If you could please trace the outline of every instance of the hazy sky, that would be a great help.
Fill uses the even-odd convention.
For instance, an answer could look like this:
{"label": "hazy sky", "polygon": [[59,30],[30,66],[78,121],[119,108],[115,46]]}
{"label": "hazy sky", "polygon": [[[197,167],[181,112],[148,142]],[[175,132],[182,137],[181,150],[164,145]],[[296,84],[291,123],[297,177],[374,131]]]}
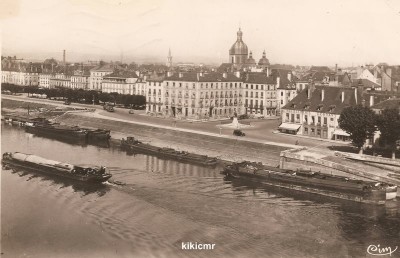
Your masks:
{"label": "hazy sky", "polygon": [[[62,50],[67,49],[67,61],[108,59],[119,60],[122,54],[123,61],[165,61],[170,46],[175,61],[219,63],[228,61],[228,50],[236,39],[236,33],[240,24],[243,33],[243,39],[256,60],[260,58],[264,48],[271,63],[284,63],[304,65],[333,65],[338,62],[339,66],[384,62],[391,64],[400,64],[400,0],[333,0],[329,1],[319,0],[241,0],[201,0],[197,1],[183,0],[59,0],[45,0],[27,1],[1,0],[0,13],[2,33],[1,38],[3,55],[21,55],[35,58],[54,57],[62,60]],[[15,2],[4,8],[6,2]]]}

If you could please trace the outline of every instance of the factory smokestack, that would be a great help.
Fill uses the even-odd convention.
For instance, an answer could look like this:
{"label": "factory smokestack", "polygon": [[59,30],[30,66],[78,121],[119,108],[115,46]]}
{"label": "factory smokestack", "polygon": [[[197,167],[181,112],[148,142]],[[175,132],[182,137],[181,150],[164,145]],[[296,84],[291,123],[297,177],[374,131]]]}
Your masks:
{"label": "factory smokestack", "polygon": [[66,62],[66,50],[63,50],[63,63],[65,66]]}

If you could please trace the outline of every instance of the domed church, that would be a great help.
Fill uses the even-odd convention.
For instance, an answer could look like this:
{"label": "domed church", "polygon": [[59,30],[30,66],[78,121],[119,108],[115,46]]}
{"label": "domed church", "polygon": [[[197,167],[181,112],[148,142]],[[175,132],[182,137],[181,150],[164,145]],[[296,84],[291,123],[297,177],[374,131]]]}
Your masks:
{"label": "domed church", "polygon": [[240,27],[237,33],[237,39],[236,41],[229,50],[229,63],[223,63],[218,69],[219,72],[236,71],[243,70],[243,71],[266,72],[269,74],[270,70],[270,65],[269,61],[266,57],[265,49],[261,58],[258,63],[253,58],[251,50],[250,54],[247,46],[243,41],[243,33]]}
{"label": "domed church", "polygon": [[248,49],[247,45],[243,42],[242,38],[243,34],[240,28],[239,27],[239,31],[237,33],[237,39],[235,43],[232,46],[229,51],[230,61],[230,63],[238,65],[245,64],[248,57]]}

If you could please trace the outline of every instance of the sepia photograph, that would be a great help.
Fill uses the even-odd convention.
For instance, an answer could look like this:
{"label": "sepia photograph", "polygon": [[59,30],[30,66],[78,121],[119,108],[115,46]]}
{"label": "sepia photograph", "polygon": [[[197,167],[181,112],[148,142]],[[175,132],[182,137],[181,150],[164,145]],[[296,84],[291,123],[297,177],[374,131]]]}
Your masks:
{"label": "sepia photograph", "polygon": [[400,1],[396,0],[248,0],[0,0],[1,106],[1,175],[0,242],[1,258],[28,258],[199,257],[244,258],[248,257],[327,258],[400,257]]}

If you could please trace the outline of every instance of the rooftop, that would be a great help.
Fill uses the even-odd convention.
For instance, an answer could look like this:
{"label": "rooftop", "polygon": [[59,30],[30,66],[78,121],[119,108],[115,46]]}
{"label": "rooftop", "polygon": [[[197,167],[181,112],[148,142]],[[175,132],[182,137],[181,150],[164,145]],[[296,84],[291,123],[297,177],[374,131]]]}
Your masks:
{"label": "rooftop", "polygon": [[381,102],[371,107],[373,109],[400,109],[400,98],[393,98]]}
{"label": "rooftop", "polygon": [[[354,88],[344,87],[316,86],[315,85],[315,89],[311,93],[310,99],[308,97],[309,89],[305,89],[299,93],[296,97],[283,107],[283,109],[296,110],[303,110],[319,112],[328,112],[334,114],[340,114],[344,108],[357,105],[362,103],[362,96],[361,91]],[[370,100],[366,97],[366,104],[367,106]],[[342,102],[342,92],[344,97]],[[325,97],[322,100],[322,95]]]}

